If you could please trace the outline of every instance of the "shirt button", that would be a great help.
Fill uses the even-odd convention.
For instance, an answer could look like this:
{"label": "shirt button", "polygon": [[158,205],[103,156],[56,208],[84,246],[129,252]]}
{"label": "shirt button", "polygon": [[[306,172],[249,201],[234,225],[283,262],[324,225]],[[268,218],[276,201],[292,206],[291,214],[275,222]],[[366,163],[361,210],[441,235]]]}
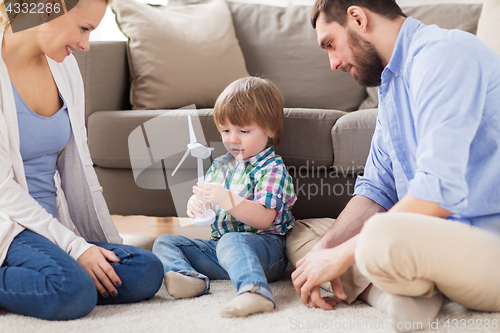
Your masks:
{"label": "shirt button", "polygon": [[279,193],[277,197],[280,198],[283,196],[280,194]]}
{"label": "shirt button", "polygon": [[395,77],[399,77],[399,75],[397,74],[395,74]]}

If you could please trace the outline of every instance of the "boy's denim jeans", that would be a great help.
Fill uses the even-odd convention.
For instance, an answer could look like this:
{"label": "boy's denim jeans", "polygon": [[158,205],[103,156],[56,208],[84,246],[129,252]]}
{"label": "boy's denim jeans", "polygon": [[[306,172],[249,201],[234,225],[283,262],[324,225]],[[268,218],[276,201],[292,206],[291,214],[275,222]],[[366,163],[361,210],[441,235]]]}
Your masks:
{"label": "boy's denim jeans", "polygon": [[269,299],[275,303],[268,283],[277,280],[284,274],[287,264],[285,252],[285,236],[266,234],[257,234],[245,232],[230,232],[225,234],[217,241],[210,240],[190,239],[183,236],[166,234],[158,237],[153,246],[153,253],[159,257],[164,267],[164,272],[172,271],[206,280],[206,288],[199,296],[209,292],[209,279],[231,279],[236,288],[238,295],[245,292],[255,292]]}
{"label": "boy's denim jeans", "polygon": [[98,243],[94,244],[112,251],[121,259],[119,263],[110,263],[122,281],[122,286],[117,288],[118,296],[106,298],[99,295],[92,279],[81,265],[55,244],[42,236],[25,229],[15,237],[9,248],[6,259],[0,269],[0,307],[13,313],[51,320],[65,320],[78,318],[84,316],[92,311],[96,304],[114,304],[134,302],[153,297],[161,286],[163,274],[161,263],[155,255],[148,251],[130,246],[118,244]]}

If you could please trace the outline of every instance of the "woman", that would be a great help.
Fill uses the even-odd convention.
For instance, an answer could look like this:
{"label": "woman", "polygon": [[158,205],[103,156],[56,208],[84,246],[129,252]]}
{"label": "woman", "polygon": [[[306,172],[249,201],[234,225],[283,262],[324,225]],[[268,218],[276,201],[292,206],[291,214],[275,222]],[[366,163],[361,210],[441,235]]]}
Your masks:
{"label": "woman", "polygon": [[160,260],[150,252],[129,246],[108,243],[122,243],[110,217],[89,155],[84,124],[84,96],[82,79],[75,58],[69,54],[78,49],[89,50],[89,34],[100,22],[105,12],[108,0],[81,0],[77,5],[60,9],[69,11],[63,15],[57,15],[58,0],[45,1],[35,14],[22,12],[23,7],[11,0],[7,0],[3,8],[0,37],[0,307],[12,312],[52,320],[63,320],[81,317],[91,312],[96,304],[114,304],[138,301],[154,296],[161,285],[163,270]]}

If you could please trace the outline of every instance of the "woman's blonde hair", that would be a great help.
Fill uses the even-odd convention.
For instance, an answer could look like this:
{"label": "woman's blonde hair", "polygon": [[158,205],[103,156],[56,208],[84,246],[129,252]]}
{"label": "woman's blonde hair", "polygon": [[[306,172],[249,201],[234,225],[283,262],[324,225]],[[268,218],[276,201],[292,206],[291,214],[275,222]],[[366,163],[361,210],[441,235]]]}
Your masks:
{"label": "woman's blonde hair", "polygon": [[242,127],[256,123],[269,137],[267,147],[273,146],[278,147],[281,141],[283,127],[284,109],[284,99],[278,87],[271,80],[255,77],[247,77],[235,81],[226,88],[217,99],[214,108],[214,120],[218,129],[228,121],[233,125]]}
{"label": "woman's blonde hair", "polygon": [[[10,16],[7,12],[6,7],[10,4],[12,5],[18,2],[21,6],[24,2],[29,4],[38,2],[41,0],[3,0],[0,4],[0,29],[5,28],[9,23],[13,21],[18,14],[13,11],[10,12]],[[61,6],[65,13],[78,5],[82,0],[54,0],[61,2]],[[112,0],[102,0],[108,5],[110,4]]]}

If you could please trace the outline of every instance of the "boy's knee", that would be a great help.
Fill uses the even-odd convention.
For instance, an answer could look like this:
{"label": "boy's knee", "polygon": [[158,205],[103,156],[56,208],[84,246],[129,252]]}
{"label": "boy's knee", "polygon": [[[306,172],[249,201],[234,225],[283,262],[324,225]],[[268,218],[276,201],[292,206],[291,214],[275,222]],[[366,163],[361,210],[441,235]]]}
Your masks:
{"label": "boy's knee", "polygon": [[216,256],[223,267],[226,264],[231,261],[234,256],[235,247],[242,248],[243,244],[245,240],[243,233],[237,232],[230,232],[225,234],[218,240],[216,248]]}
{"label": "boy's knee", "polygon": [[217,244],[217,248],[220,249],[235,246],[235,244],[240,244],[245,241],[245,233],[235,232],[229,232],[224,234],[223,234],[221,238],[218,240]]}
{"label": "boy's knee", "polygon": [[158,236],[153,245],[152,252],[158,251],[159,248],[164,247],[176,246],[176,245],[185,243],[185,239],[186,239],[184,236],[168,234],[164,234],[162,235]]}

